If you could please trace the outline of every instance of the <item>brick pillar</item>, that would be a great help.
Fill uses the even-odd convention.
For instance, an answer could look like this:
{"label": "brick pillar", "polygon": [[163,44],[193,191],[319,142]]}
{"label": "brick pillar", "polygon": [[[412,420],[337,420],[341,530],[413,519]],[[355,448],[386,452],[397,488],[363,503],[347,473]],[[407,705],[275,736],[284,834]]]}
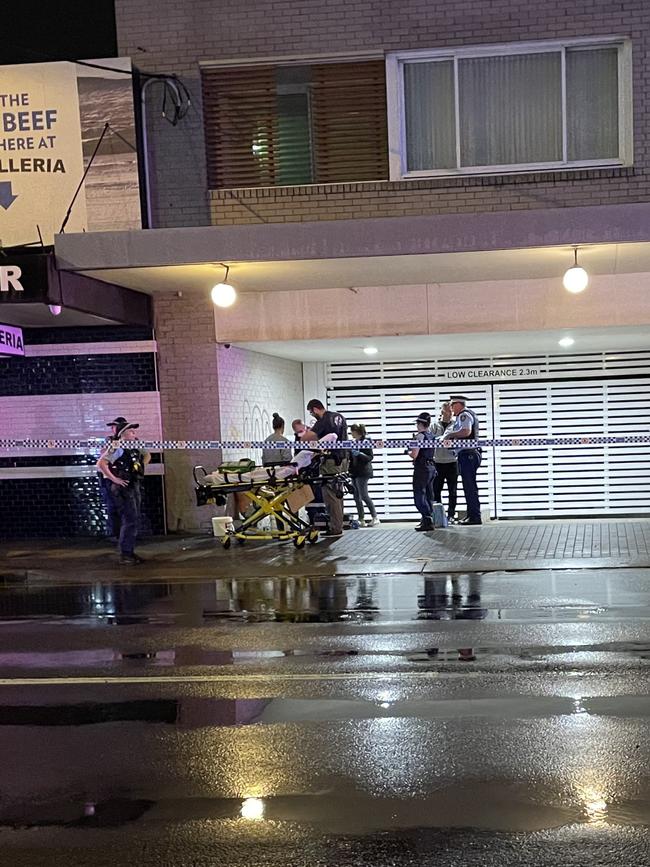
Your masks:
{"label": "brick pillar", "polygon": [[[175,440],[220,439],[220,430],[217,352],[213,306],[208,296],[169,293],[155,296],[155,334],[158,346],[159,377],[163,438]],[[192,468],[200,464],[211,470],[220,462],[221,453],[202,450],[165,451],[167,526],[170,531],[194,531],[208,527],[212,513],[205,507],[196,507]]]}

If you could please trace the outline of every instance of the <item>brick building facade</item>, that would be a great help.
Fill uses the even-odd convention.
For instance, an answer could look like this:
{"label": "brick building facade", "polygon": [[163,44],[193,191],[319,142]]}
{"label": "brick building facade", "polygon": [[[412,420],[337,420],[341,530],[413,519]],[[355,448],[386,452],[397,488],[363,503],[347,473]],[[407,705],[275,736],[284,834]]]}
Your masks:
{"label": "brick building facade", "polygon": [[[159,226],[190,226],[347,219],[390,216],[507,211],[650,201],[650,154],[648,150],[650,84],[646,62],[650,38],[650,8],[644,2],[610,2],[606,0],[581,0],[577,3],[551,2],[533,7],[524,0],[456,3],[378,0],[350,4],[335,0],[295,2],[191,2],[181,5],[165,0],[153,7],[149,0],[116,0],[119,48],[147,72],[173,71],[186,81],[191,89],[195,108],[182,127],[172,129],[160,119],[154,120],[153,153],[156,168],[155,219]],[[253,62],[281,63],[284,59],[382,56],[395,51],[554,40],[610,37],[621,37],[631,40],[634,129],[634,154],[632,166],[473,177],[462,177],[252,189],[207,190],[199,63],[240,64],[243,68]]]}
{"label": "brick building facade", "polygon": [[[530,3],[523,0],[441,2],[366,0],[350,3],[339,0],[190,0],[183,4],[166,0],[115,0],[119,51],[144,73],[176,75],[191,97],[190,111],[175,125],[166,121],[162,80],[150,82],[145,94],[152,229],[145,232],[59,237],[56,250],[63,267],[119,282],[154,296],[163,436],[182,440],[216,438],[258,416],[299,414],[300,400],[327,391],[327,373],[308,373],[301,344],[282,357],[281,341],[346,339],[355,365],[367,338],[405,339],[426,335],[424,359],[434,359],[438,337],[501,335],[484,343],[508,354],[508,333],[546,334],[544,358],[551,358],[562,329],[627,329],[650,324],[646,288],[650,265],[649,73],[650,7],[639,0]],[[191,463],[218,456],[176,452],[165,455],[168,526],[176,530],[206,525],[191,500]],[[592,276],[590,291],[576,298],[562,289],[561,277],[577,245]],[[242,296],[236,307],[215,313],[209,293],[225,265]],[[292,363],[258,362],[265,350]],[[241,344],[227,357],[223,346]]]}

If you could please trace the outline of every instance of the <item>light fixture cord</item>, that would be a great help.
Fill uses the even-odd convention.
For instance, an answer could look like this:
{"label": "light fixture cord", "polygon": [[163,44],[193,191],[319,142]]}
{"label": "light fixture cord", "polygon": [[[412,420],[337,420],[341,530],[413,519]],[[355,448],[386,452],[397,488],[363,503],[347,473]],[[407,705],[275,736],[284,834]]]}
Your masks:
{"label": "light fixture cord", "polygon": [[578,263],[577,254],[578,246],[574,247],[574,267],[578,267]]}

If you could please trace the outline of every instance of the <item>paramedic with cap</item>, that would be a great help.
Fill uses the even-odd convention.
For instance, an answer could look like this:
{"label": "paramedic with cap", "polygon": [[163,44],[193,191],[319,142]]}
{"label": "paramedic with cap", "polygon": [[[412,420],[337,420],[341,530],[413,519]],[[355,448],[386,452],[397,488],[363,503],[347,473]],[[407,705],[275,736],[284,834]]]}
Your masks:
{"label": "paramedic with cap", "polygon": [[416,418],[417,432],[413,438],[421,444],[407,452],[413,461],[413,492],[415,506],[422,516],[420,524],[415,527],[416,531],[427,531],[435,529],[432,518],[434,500],[433,495],[433,485],[436,474],[433,443],[435,438],[430,428],[431,420],[430,413],[423,412]]}
{"label": "paramedic with cap", "polygon": [[[114,502],[110,495],[110,491],[111,481],[98,471],[98,476],[101,499],[107,514],[107,519],[106,536],[111,540],[116,541],[119,534],[120,521],[118,512],[116,510]],[[111,434],[105,439],[104,448],[116,439],[116,434],[118,429],[127,424],[126,418],[119,416],[112,421],[105,424],[111,429]]]}
{"label": "paramedic with cap", "polygon": [[115,439],[107,445],[97,463],[97,467],[110,484],[109,495],[120,519],[119,548],[121,565],[133,565],[143,561],[134,552],[138,528],[141,504],[141,481],[144,476],[144,470],[151,458],[148,452],[135,448],[129,448],[128,444],[137,438],[138,424],[129,423],[124,420],[124,424],[116,427]]}
{"label": "paramedic with cap", "polygon": [[[316,420],[311,430],[305,430],[300,437],[304,441],[315,441],[321,439],[327,435],[335,434],[337,440],[342,442],[347,441],[347,420],[339,413],[328,411],[320,400],[312,399],[307,405],[307,409]],[[329,513],[329,532],[325,535],[338,538],[343,532],[344,511],[343,498],[339,496],[336,488],[332,483],[325,482],[322,489],[323,497]],[[348,472],[349,454],[345,449],[335,449],[330,452],[331,457],[324,459],[321,464],[321,473],[323,477],[332,476]]]}
{"label": "paramedic with cap", "polygon": [[[479,498],[477,482],[477,473],[481,463],[482,455],[481,449],[476,447],[466,448],[454,448],[458,456],[458,466],[467,507],[467,518],[460,523],[475,525],[481,525],[481,506]],[[450,400],[451,408],[455,416],[455,421],[451,430],[445,433],[445,438],[444,442],[463,439],[474,440],[479,439],[479,424],[476,414],[467,407],[467,398],[461,395],[451,395]]]}

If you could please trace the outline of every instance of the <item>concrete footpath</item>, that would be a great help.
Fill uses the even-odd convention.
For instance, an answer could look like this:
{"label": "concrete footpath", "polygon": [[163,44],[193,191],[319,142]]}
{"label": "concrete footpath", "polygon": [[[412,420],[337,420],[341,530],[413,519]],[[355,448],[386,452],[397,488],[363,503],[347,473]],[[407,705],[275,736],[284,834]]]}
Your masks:
{"label": "concrete footpath", "polygon": [[524,523],[497,523],[476,527],[456,526],[427,533],[414,533],[412,526],[347,531],[340,539],[320,539],[318,543],[297,551],[290,542],[248,542],[226,551],[212,536],[171,536],[143,541],[138,550],[146,562],[133,568],[119,566],[114,547],[109,542],[83,539],[61,540],[23,540],[0,543],[0,577],[69,581],[96,579],[199,579],[224,577],[329,576],[552,569],[650,567],[650,520],[541,521]]}

